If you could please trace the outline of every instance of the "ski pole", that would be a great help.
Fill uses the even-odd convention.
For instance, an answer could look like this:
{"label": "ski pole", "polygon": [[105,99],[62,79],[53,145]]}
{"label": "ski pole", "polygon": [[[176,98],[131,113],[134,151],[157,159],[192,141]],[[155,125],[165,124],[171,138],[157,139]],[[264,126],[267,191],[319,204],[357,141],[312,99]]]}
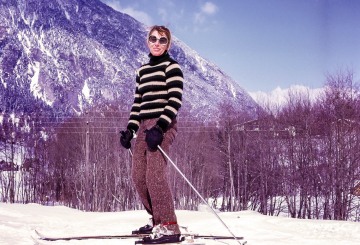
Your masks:
{"label": "ski pole", "polygon": [[200,198],[212,211],[214,214],[219,220],[223,225],[229,232],[240,245],[242,245],[242,244],[237,238],[234,234],[225,223],[219,216],[216,212],[208,203],[196,189],[192,184],[181,171],[177,166],[165,152],[158,144],[158,148],[166,158],[170,161],[173,166],[184,179],[190,186]]}

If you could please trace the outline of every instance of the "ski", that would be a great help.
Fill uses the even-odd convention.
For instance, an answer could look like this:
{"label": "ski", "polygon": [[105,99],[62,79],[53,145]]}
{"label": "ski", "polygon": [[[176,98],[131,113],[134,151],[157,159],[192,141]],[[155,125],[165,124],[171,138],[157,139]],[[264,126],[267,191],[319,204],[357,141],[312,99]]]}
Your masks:
{"label": "ski", "polygon": [[74,240],[81,240],[100,239],[128,239],[135,238],[133,239],[145,237],[144,236],[146,235],[134,234],[126,234],[120,235],[122,234],[110,235],[89,235],[69,236],[54,236],[46,235],[36,230],[35,231],[35,232],[39,240],[50,241],[57,241],[61,240],[65,241]]}
{"label": "ski", "polygon": [[239,237],[241,236],[236,237],[230,236],[212,235],[199,235],[189,234],[189,236],[191,236],[195,238],[207,239],[216,240],[241,240],[245,238],[243,237]]}
{"label": "ski", "polygon": [[[162,243],[163,245],[168,244],[180,244],[199,245],[205,245],[205,241],[209,241],[210,240],[214,241],[225,240],[243,240],[243,237],[220,236],[208,235],[185,234],[184,234],[181,235],[181,240],[180,242],[168,243]],[[135,244],[152,244],[150,241],[150,243],[142,241],[143,240],[141,240],[135,241]],[[246,241],[242,243],[238,243],[243,245],[246,244]]]}
{"label": "ski", "polygon": [[[181,241],[183,242],[167,243],[160,243],[163,245],[187,245],[185,244],[190,245],[208,245],[203,241],[190,241],[192,242],[185,241]],[[137,241],[136,243],[135,241],[135,245],[140,244],[146,245],[150,243],[142,243]]]}
{"label": "ski", "polygon": [[[183,234],[180,242],[168,243],[160,243],[163,245],[211,245],[228,244],[226,245],[232,244],[236,244],[233,242],[237,242],[237,244],[242,245],[246,245],[247,241],[242,240],[245,238],[241,237],[220,236],[206,235],[197,235],[185,236]],[[136,242],[135,240],[135,245],[141,244],[144,245],[152,244],[156,244],[158,243],[145,242],[141,240],[137,240]],[[233,243],[229,243],[230,241],[231,239]],[[227,241],[222,241],[225,240]]]}
{"label": "ski", "polygon": [[[140,239],[148,235],[146,234],[126,234],[120,235],[122,234],[116,235],[90,235],[68,236],[54,236],[46,235],[36,230],[35,231],[38,240],[47,241],[57,241],[61,240],[65,241],[76,240],[81,240],[102,239]],[[186,239],[184,240],[188,240],[188,238],[194,239],[223,240],[241,240],[245,238],[241,237],[224,236],[212,235],[206,235],[196,234],[186,233],[184,234],[180,234]],[[187,244],[194,244],[192,243],[184,243]],[[180,242],[179,244],[184,244]]]}

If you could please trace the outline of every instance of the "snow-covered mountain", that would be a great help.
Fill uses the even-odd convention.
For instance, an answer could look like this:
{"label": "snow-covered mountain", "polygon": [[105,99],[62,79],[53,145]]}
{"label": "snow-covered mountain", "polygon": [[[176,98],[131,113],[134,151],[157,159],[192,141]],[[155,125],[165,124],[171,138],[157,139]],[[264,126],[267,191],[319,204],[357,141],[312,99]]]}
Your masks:
{"label": "snow-covered mountain", "polygon": [[[98,0],[2,0],[0,6],[0,113],[46,111],[60,115],[80,114],[89,106],[95,107],[107,104],[112,104],[124,110],[128,109],[133,99],[135,69],[148,60],[148,51],[145,45],[147,27],[126,14],[118,12]],[[222,102],[230,102],[235,106],[251,112],[256,110],[257,104],[232,78],[225,74],[215,65],[201,57],[193,50],[175,37],[170,53],[182,66],[186,80],[184,98],[184,106],[195,116],[208,118],[216,115],[218,106]]]}
{"label": "snow-covered mountain", "polygon": [[293,85],[288,88],[282,88],[278,87],[273,90],[269,92],[259,91],[253,92],[249,92],[250,96],[263,108],[266,110],[270,110],[274,112],[281,108],[289,102],[290,97],[294,97],[294,95],[298,95],[308,100],[313,103],[323,94],[325,88],[311,88],[301,85]]}

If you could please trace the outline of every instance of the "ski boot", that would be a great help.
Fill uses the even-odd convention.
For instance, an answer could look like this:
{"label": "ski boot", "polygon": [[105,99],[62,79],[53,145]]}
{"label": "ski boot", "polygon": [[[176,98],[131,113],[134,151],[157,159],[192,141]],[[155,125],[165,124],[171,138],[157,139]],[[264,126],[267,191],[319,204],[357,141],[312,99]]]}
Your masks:
{"label": "ski boot", "polygon": [[158,244],[177,243],[182,241],[183,239],[180,234],[174,234],[174,231],[168,230],[166,226],[166,225],[159,224],[154,227],[151,234],[150,235],[145,237],[141,240],[135,242],[135,244]]}
{"label": "ski boot", "polygon": [[149,220],[149,223],[143,226],[136,230],[134,230],[133,229],[132,234],[139,234],[139,235],[143,234],[147,235],[145,234],[150,234],[152,233],[153,225],[153,220],[151,217]]}

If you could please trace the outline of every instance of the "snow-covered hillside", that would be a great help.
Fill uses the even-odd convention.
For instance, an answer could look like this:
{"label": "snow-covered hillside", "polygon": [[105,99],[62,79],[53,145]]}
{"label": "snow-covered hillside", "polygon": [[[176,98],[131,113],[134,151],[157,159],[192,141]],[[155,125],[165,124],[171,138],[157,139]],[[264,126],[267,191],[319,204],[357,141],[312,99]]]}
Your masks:
{"label": "snow-covered hillside", "polygon": [[[43,206],[36,204],[10,204],[0,203],[0,244],[9,245],[25,245],[34,244],[31,236],[35,228],[47,234],[60,235],[84,235],[107,234],[128,234],[134,229],[145,224],[148,218],[145,211],[132,211],[105,213],[88,213],[61,206]],[[265,216],[252,211],[218,213],[221,218],[235,235],[244,236],[249,245],[328,245],[332,244],[341,245],[358,245],[360,240],[360,224],[356,222],[312,220],[304,220],[281,217],[275,217]],[[178,210],[177,214],[179,223],[195,233],[223,235],[229,235],[228,231],[212,213],[204,211],[190,211]],[[74,241],[57,241],[50,244],[64,244],[68,245],[75,244],[81,245],[106,244],[134,244],[134,239],[127,240],[96,240]],[[205,242],[210,245],[239,244],[235,241],[223,241],[221,242]]]}
{"label": "snow-covered hillside", "polygon": [[[118,12],[98,0],[85,1],[75,0],[59,0],[55,1],[41,0],[32,1],[13,0],[1,2],[0,8],[0,112],[13,113],[28,112],[38,112],[46,109],[58,115],[64,115],[80,114],[88,108],[112,104],[124,111],[133,100],[135,72],[136,68],[147,61],[149,52],[145,44],[148,27],[126,14]],[[251,113],[256,111],[257,106],[247,92],[238,85],[232,78],[225,74],[214,64],[206,60],[180,40],[174,37],[174,42],[169,52],[180,64],[183,70],[185,79],[184,108],[188,109],[193,115],[202,118],[207,118],[217,115],[216,111],[220,103],[225,101]]]}

